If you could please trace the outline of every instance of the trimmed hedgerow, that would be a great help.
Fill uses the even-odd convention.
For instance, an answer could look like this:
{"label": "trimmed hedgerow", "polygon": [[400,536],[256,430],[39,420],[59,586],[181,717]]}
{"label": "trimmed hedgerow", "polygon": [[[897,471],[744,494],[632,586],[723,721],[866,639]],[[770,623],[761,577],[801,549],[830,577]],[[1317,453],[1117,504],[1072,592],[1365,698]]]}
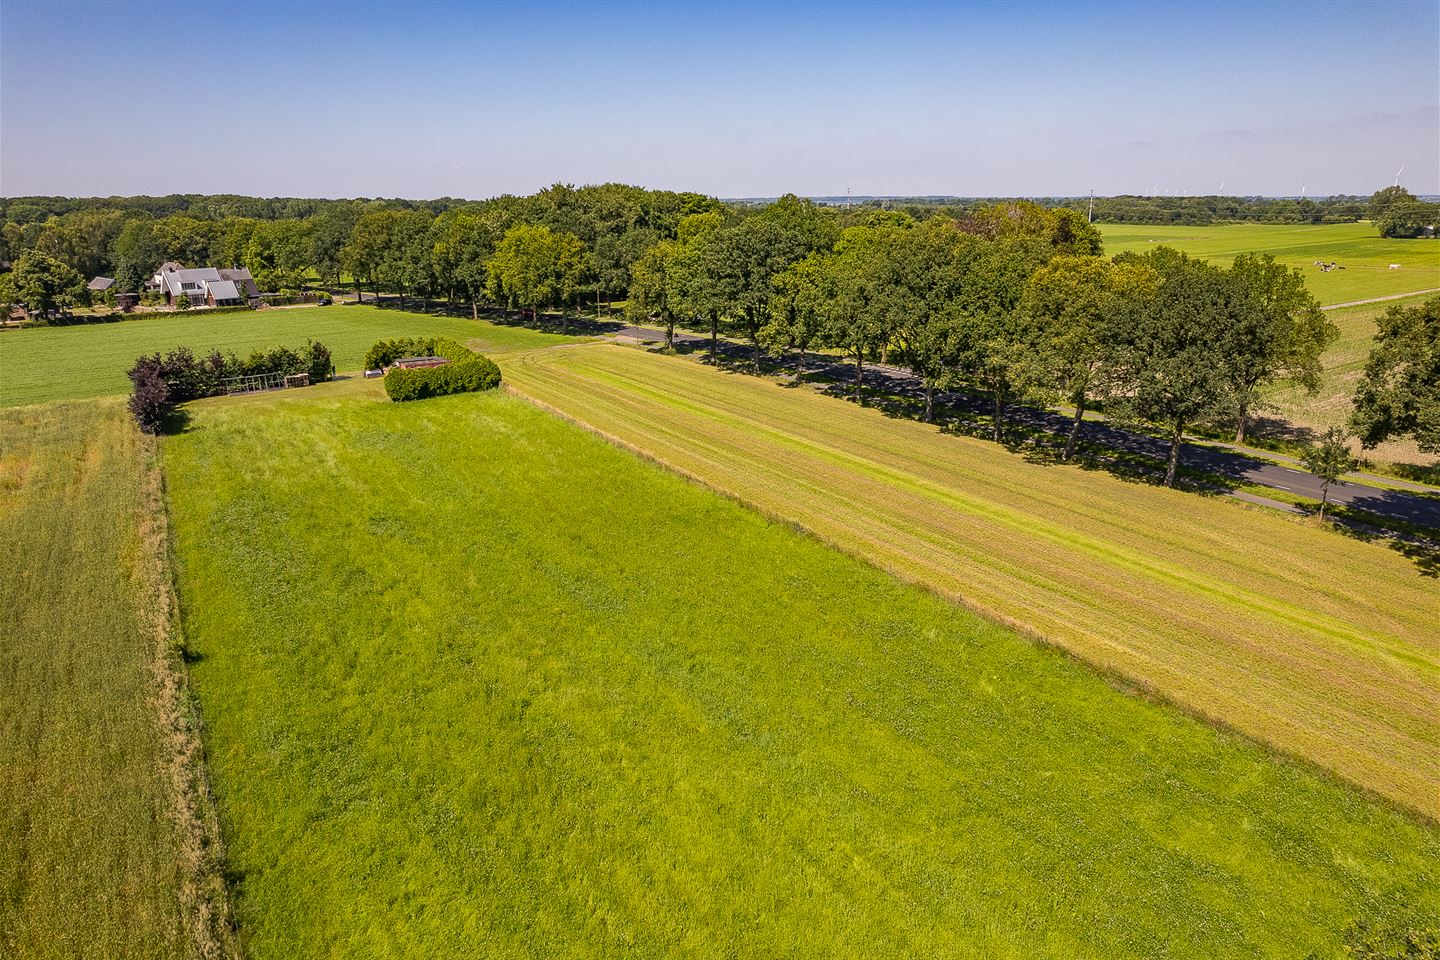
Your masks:
{"label": "trimmed hedgerow", "polygon": [[381,357],[392,349],[399,349],[387,362],[402,356],[415,355],[436,355],[451,361],[443,366],[405,370],[394,367],[386,373],[384,383],[387,394],[392,401],[405,401],[457,393],[481,391],[495,388],[501,382],[500,370],[491,360],[470,350],[454,340],[439,338],[434,340],[411,339],[383,341],[375,345],[367,356],[367,368],[372,356]]}

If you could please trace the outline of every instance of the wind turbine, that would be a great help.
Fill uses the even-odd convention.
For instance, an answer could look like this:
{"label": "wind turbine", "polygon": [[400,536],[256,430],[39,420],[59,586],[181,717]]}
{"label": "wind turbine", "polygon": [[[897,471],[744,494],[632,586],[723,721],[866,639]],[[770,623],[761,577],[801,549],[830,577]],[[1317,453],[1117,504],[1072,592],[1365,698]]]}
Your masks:
{"label": "wind turbine", "polygon": [[1401,174],[1405,168],[1403,164],[1397,172],[1394,179],[1394,186],[1399,186],[1399,179]]}
{"label": "wind turbine", "polygon": [[1300,197],[1303,200],[1306,196],[1306,188],[1307,190],[1306,184],[1302,181],[1302,187]]}
{"label": "wind turbine", "polygon": [[1224,187],[1226,182],[1222,180],[1218,189],[1217,194],[1219,196],[1223,196]]}

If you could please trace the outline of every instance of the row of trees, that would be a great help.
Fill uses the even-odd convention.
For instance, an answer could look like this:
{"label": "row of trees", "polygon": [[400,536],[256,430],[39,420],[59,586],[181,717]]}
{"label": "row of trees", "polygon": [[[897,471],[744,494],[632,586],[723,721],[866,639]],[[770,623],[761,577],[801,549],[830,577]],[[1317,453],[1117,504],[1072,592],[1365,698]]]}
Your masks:
{"label": "row of trees", "polygon": [[1069,402],[1076,412],[1064,456],[1072,456],[1086,411],[1100,403],[1119,419],[1162,426],[1172,441],[1167,483],[1174,483],[1180,439],[1187,426],[1227,418],[1242,441],[1260,391],[1280,378],[1312,386],[1318,382],[1320,353],[1338,334],[1306,289],[1300,274],[1265,256],[1241,256],[1228,268],[1215,267],[1167,248],[1105,260],[1082,218],[1033,206],[999,205],[963,222],[935,216],[921,223],[897,214],[830,235],[808,230],[803,218],[769,210],[730,226],[704,218],[682,222],[680,236],[652,247],[635,265],[629,308],[634,318],[657,317],[672,335],[675,322],[696,323],[744,337],[753,344],[757,365],[762,349],[794,355],[797,376],[804,374],[807,352],[821,347],[842,350],[854,364],[856,395],[861,392],[865,362],[884,359],[910,370],[924,387],[924,419],[933,419],[936,392],[959,385],[986,392],[993,402],[992,435],[1003,437],[1007,404],[1023,399]]}

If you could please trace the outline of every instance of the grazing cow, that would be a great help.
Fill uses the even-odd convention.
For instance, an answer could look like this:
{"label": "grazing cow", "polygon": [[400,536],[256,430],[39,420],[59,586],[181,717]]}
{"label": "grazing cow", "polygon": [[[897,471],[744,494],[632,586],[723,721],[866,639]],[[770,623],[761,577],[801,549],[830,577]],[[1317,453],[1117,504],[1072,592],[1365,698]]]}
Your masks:
{"label": "grazing cow", "polygon": [[1392,263],[1388,268],[1390,270],[1397,270],[1401,269],[1401,265]]}

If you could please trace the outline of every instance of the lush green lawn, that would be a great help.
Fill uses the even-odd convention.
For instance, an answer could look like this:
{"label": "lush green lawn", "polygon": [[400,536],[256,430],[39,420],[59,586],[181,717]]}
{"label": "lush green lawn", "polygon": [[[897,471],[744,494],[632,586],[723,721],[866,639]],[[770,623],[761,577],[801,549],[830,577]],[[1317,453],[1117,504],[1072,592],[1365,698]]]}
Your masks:
{"label": "lush green lawn", "polygon": [[165,776],[167,750],[156,709],[155,642],[142,614],[154,611],[139,568],[157,545],[145,542],[140,529],[147,510],[161,509],[156,483],[153,503],[144,498],[152,455],[117,400],[55,405],[0,413],[0,734],[0,956],[8,958],[179,958],[196,956],[181,904],[185,879],[181,839],[171,815]]}
{"label": "lush green lawn", "polygon": [[627,454],[503,392],[392,405],[373,382],[353,381],[301,391],[193,404],[192,428],[164,446],[187,634],[236,886],[238,916],[250,957],[657,956],[1290,957],[1335,956],[1351,922],[1414,923],[1440,915],[1440,834],[1381,804],[1169,709],[1120,692],[1089,669]]}
{"label": "lush green lawn", "polygon": [[1233,503],[1126,481],[1078,466],[1036,463],[1001,446],[750,376],[725,374],[691,360],[606,344],[587,344],[500,358],[509,386],[741,500],[1006,622],[1016,624],[1200,713],[1306,758],[1436,818],[1440,812],[1440,594],[1409,560],[1392,550]]}
{"label": "lush green lawn", "polygon": [[[1373,297],[1440,288],[1440,243],[1432,240],[1387,240],[1379,237],[1372,223],[1321,225],[1241,224],[1197,227],[1120,224],[1100,225],[1107,255],[1128,251],[1145,252],[1163,243],[1200,257],[1227,262],[1242,252],[1269,253],[1282,262],[1301,269],[1308,286],[1322,304],[1341,303]],[[1347,269],[1324,272],[1313,263],[1317,260],[1341,264]],[[1401,270],[1388,270],[1391,263],[1400,263]]]}
{"label": "lush green lawn", "polygon": [[128,392],[127,372],[138,355],[187,346],[201,353],[214,349],[244,354],[256,348],[303,345],[307,337],[329,345],[339,371],[358,370],[368,347],[382,337],[443,335],[470,342],[485,354],[562,342],[568,338],[519,327],[499,326],[486,322],[359,306],[331,306],[214,314],[159,314],[113,323],[0,332],[0,407]]}

